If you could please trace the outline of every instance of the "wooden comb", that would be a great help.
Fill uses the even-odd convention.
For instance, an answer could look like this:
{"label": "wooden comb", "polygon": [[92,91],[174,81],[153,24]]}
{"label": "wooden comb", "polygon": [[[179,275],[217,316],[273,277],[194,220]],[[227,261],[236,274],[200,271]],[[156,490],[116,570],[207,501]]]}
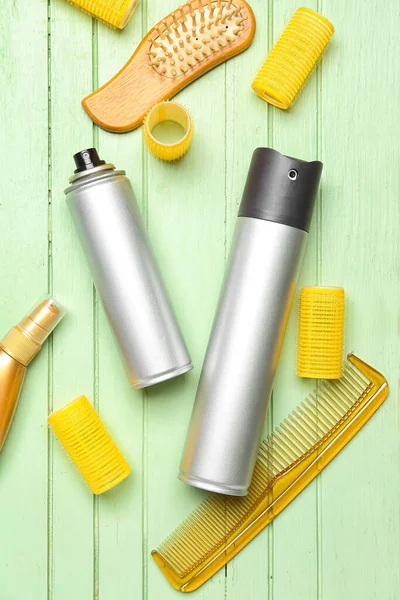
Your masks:
{"label": "wooden comb", "polygon": [[190,83],[214,67],[246,49],[252,41],[255,33],[255,19],[251,7],[243,0],[191,0],[170,14],[149,31],[127,63],[110,81],[83,99],[82,104],[85,110],[95,123],[106,130],[117,132],[129,131],[141,125],[148,110],[158,102],[169,99]]}
{"label": "wooden comb", "polygon": [[317,389],[287,417],[259,447],[258,456],[252,482],[247,497],[238,497],[210,494],[175,530],[157,549],[152,551],[152,556],[173,587],[183,592],[194,591],[229,561],[302,491],[362,427],[387,397],[388,385],[383,375],[350,353],[341,379],[320,382]]}

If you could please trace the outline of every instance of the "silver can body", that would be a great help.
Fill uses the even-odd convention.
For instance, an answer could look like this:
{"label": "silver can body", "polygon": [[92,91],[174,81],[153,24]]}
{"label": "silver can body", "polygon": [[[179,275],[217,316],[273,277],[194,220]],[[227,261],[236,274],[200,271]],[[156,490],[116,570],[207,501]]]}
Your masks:
{"label": "silver can body", "polygon": [[246,494],[250,485],[280,352],[282,345],[308,235],[305,231],[282,224],[255,218],[239,217],[237,223],[224,281],[198,388],[181,463],[179,478],[193,486],[225,494],[241,496]]}
{"label": "silver can body", "polygon": [[87,175],[71,178],[72,185],[66,190],[67,202],[92,272],[93,278],[126,365],[129,380],[133,387],[142,388],[176,376],[192,368],[191,360],[174,316],[158,270],[131,184],[123,171],[114,171],[111,165],[106,165]]}

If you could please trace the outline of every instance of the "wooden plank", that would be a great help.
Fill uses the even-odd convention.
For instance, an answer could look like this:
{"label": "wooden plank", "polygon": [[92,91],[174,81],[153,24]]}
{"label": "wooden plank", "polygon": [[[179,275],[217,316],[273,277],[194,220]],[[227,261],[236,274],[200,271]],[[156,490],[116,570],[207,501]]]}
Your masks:
{"label": "wooden plank", "polygon": [[[92,19],[76,8],[66,2],[51,3],[51,108],[52,178],[51,186],[52,214],[53,287],[55,296],[70,310],[63,324],[63,330],[54,342],[53,409],[57,408],[83,393],[93,402],[93,288],[92,279],[66,205],[64,191],[74,170],[72,155],[81,149],[92,145],[92,126],[80,105],[80,99],[92,85]],[[93,497],[57,440],[51,435],[49,497],[50,506],[49,539],[49,600],[86,600],[93,596]]]}
{"label": "wooden plank", "polygon": [[[314,481],[297,497],[273,523],[273,582],[272,597],[276,600],[296,599],[305,598],[312,600],[318,598],[318,541],[319,537],[318,520],[318,481]],[[302,379],[296,376],[298,310],[298,299],[299,291],[303,285],[313,285],[317,283],[317,246],[320,235],[319,218],[320,208],[318,199],[315,209],[306,251],[283,347],[273,393],[273,400],[271,406],[273,427],[277,425],[316,387],[316,381]],[[272,135],[274,148],[285,154],[309,161],[318,159],[318,88],[319,72],[314,72],[293,107],[286,111],[272,108]],[[299,5],[295,1],[287,0],[283,5],[275,1],[273,11],[273,38],[277,39]],[[317,1],[310,1],[303,5],[317,11]],[[324,171],[321,183],[322,189],[326,175]]]}
{"label": "wooden plank", "polygon": [[[269,105],[258,98],[251,88],[252,80],[267,54],[269,45],[269,6],[262,0],[255,0],[251,3],[256,19],[256,36],[250,48],[240,56],[226,64],[226,83],[225,87],[226,105],[226,231],[225,237],[227,258],[237,219],[237,214],[253,151],[259,146],[269,146],[269,129],[268,125]],[[246,596],[253,598],[263,589],[263,594],[267,599],[272,563],[272,554],[269,542],[269,531],[264,531],[234,558],[226,567],[227,600],[238,600]],[[268,418],[264,428],[266,433],[269,426]]]}
{"label": "wooden plank", "polygon": [[[146,492],[148,505],[145,525],[148,551],[157,546],[163,539],[198,502],[205,494],[177,480],[177,474],[187,428],[214,313],[224,266],[225,174],[224,142],[225,136],[224,101],[225,66],[220,66],[189,86],[177,96],[176,100],[187,106],[193,118],[195,130],[193,144],[189,152],[181,161],[170,164],[163,163],[146,152],[147,172],[147,206],[149,231],[181,327],[193,360],[194,370],[190,373],[147,390],[147,426],[146,449],[147,487]],[[150,559],[146,593],[149,600],[168,600],[176,597],[176,593],[162,576],[154,562]],[[195,593],[194,598],[213,599],[224,597],[225,576],[223,571]],[[158,0],[148,4],[147,23],[149,27],[177,7],[175,0]]]}
{"label": "wooden plank", "polygon": [[[143,435],[143,410],[144,394],[131,388],[127,379],[117,348],[100,303],[99,307],[98,364],[99,368],[98,395],[100,413],[134,470],[128,480],[99,498],[98,541],[98,571],[94,572],[100,598],[142,598],[143,576],[142,560],[147,561],[147,551],[144,557],[142,529],[144,477],[142,455]],[[122,32],[110,29],[99,23],[97,30],[98,40],[98,73],[99,85],[106,81],[125,63],[142,37],[142,13],[146,4],[142,2],[134,14],[129,24]],[[122,135],[111,134],[101,130],[97,131],[99,153],[109,162],[115,164],[117,168],[126,170],[134,188],[139,205],[142,201],[142,135],[140,130]]]}
{"label": "wooden plank", "polygon": [[321,282],[342,285],[347,293],[347,346],[386,375],[391,389],[389,397],[374,417],[322,475],[322,595],[325,600],[340,598],[397,598],[400,587],[399,563],[400,559],[399,468],[398,437],[399,433],[398,406],[399,401],[398,364],[400,345],[398,330],[398,300],[400,291],[398,234],[400,223],[399,200],[395,181],[399,163],[398,126],[398,101],[394,92],[399,87],[398,48],[398,2],[382,3],[372,0],[360,11],[356,4],[340,1],[323,0],[323,12],[331,16],[336,28],[335,42],[323,65],[322,120],[322,154],[326,164],[326,184],[322,198],[322,261]]}
{"label": "wooden plank", "polygon": [[[1,297],[0,326],[3,335],[26,314],[47,291],[48,246],[47,239],[47,17],[46,2],[39,6],[19,6],[5,1],[0,3],[2,17],[0,25],[0,73],[1,83],[0,154],[3,173],[0,204],[1,246],[2,259],[0,263]],[[46,424],[48,393],[48,343],[30,366],[12,427],[0,458],[0,588],[2,597],[12,600],[30,596],[33,588],[40,597],[45,597],[47,588],[47,431]]]}

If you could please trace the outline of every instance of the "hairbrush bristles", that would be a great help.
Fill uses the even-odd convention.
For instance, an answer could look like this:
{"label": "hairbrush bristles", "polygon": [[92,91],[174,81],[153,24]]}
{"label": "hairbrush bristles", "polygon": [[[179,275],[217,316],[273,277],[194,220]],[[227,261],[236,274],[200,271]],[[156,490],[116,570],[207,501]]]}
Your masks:
{"label": "hairbrush bristles", "polygon": [[143,122],[144,117],[151,107],[160,102],[171,98],[184,87],[214,67],[246,49],[253,40],[255,29],[255,19],[252,11],[246,0],[192,0],[171,13],[151,29],[126,65],[107,83],[82,101],[84,108],[98,125],[108,130],[121,132],[133,129]]}
{"label": "hairbrush bristles", "polygon": [[183,75],[196,65],[204,61],[214,53],[220,51],[240,36],[243,31],[246,18],[241,16],[242,4],[235,7],[231,1],[226,2],[208,1],[204,7],[201,1],[195,0],[181,7],[170,15],[169,19],[154,28],[158,35],[154,40],[150,40],[149,63],[158,73],[166,77],[175,78]]}
{"label": "hairbrush bristles", "polygon": [[349,355],[341,380],[324,382],[280,424],[260,446],[252,482],[247,496],[239,497],[210,494],[175,530],[151,555],[172,585],[181,591],[188,592],[195,590],[221,568],[267,525],[315,477],[361,428],[387,397],[388,387],[386,379],[377,371],[353,355]]}

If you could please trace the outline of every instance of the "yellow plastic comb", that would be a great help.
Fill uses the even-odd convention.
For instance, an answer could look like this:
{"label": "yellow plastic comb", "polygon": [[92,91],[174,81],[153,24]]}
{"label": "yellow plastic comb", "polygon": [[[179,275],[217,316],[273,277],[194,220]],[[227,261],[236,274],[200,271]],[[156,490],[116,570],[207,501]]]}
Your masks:
{"label": "yellow plastic comb", "polygon": [[52,413],[47,419],[63,446],[94,494],[100,494],[115,486],[131,473],[131,469],[86,396],[80,396],[60,409]]}
{"label": "yellow plastic comb", "polygon": [[313,287],[303,287],[300,294],[299,315],[298,351],[297,360],[297,376],[320,379],[336,379],[341,377],[342,373],[345,320],[345,293],[343,288],[315,286]]}
{"label": "yellow plastic comb", "polygon": [[139,0],[69,0],[71,3],[76,5],[86,12],[115,28],[123,29],[126,25],[134,11],[137,5]]}
{"label": "yellow plastic comb", "polygon": [[252,83],[253,90],[262,98],[268,102],[282,109],[288,109],[292,104],[320,59],[334,32],[334,27],[328,20],[318,13],[308,8],[299,8],[294,14],[287,26],[278,40]]}
{"label": "yellow plastic comb", "polygon": [[304,489],[361,428],[387,397],[388,387],[386,379],[377,371],[351,353],[340,380],[324,382],[277,427],[269,437],[260,444],[256,466],[248,495],[244,497],[238,497],[210,494],[175,530],[152,554],[154,559],[173,587],[183,592],[193,591],[206,581],[232,558],[251,540]]}

